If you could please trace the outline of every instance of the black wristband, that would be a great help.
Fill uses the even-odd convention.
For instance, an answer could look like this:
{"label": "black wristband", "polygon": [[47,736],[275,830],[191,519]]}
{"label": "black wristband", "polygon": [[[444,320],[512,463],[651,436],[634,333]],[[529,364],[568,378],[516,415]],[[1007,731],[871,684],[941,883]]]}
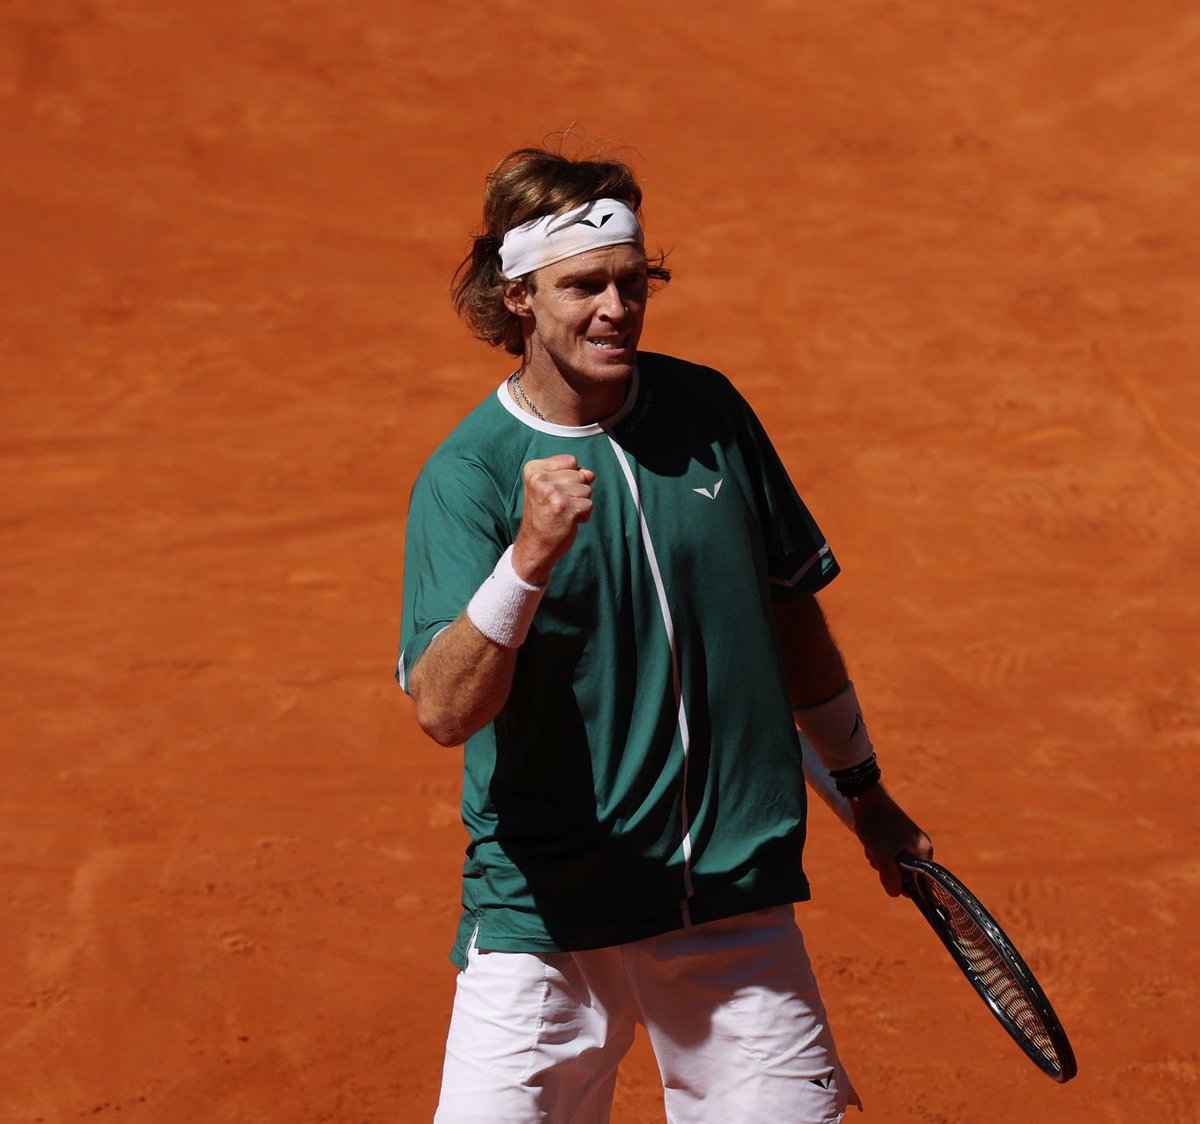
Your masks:
{"label": "black wristband", "polygon": [[830,775],[834,781],[840,795],[848,799],[854,799],[879,784],[881,779],[881,771],[874,751],[867,759],[851,767],[830,771]]}

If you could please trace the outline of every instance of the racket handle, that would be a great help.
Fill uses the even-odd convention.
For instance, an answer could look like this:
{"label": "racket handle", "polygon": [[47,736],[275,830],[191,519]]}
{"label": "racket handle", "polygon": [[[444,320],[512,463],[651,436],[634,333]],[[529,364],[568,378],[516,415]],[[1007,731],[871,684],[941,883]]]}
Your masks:
{"label": "racket handle", "polygon": [[854,818],[849,801],[839,793],[832,777],[802,732],[798,731],[805,777],[810,789],[823,800],[848,829],[854,831]]}

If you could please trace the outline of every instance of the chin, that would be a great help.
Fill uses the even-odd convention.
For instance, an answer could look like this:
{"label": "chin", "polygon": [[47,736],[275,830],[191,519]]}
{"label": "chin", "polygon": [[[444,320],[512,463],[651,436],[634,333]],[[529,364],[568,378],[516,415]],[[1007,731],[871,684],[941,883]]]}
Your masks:
{"label": "chin", "polygon": [[627,381],[631,376],[636,365],[632,360],[619,363],[611,363],[600,366],[593,364],[582,370],[575,372],[581,381],[598,386],[606,386]]}
{"label": "chin", "polygon": [[607,380],[614,378],[627,377],[635,368],[637,354],[636,347],[629,347],[614,355],[593,354],[585,357],[587,361],[583,365],[583,369],[598,379]]}

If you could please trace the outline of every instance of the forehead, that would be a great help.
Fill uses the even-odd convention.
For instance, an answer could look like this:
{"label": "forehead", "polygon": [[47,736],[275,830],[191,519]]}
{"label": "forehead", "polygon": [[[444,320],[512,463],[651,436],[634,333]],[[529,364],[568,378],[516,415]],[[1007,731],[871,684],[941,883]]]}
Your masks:
{"label": "forehead", "polygon": [[538,270],[539,280],[554,281],[570,277],[611,276],[644,270],[648,262],[643,248],[636,244],[621,244],[589,250]]}

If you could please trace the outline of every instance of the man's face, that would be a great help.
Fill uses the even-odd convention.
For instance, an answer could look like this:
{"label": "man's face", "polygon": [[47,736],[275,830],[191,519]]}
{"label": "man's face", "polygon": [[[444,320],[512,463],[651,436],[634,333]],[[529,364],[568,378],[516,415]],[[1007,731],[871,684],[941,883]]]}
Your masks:
{"label": "man's face", "polygon": [[567,382],[581,391],[608,383],[623,382],[633,371],[644,318],[648,287],[646,256],[639,246],[625,244],[588,251],[537,271],[535,288],[521,285],[522,295],[518,302],[534,325],[526,367],[532,368],[550,362]]}

